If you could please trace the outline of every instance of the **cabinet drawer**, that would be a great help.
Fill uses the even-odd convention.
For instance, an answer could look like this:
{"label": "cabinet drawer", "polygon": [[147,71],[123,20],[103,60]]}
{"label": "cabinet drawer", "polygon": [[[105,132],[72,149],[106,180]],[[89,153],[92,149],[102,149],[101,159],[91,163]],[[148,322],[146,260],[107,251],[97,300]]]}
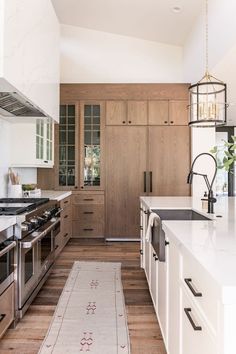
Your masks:
{"label": "cabinet drawer", "polygon": [[104,195],[102,194],[80,194],[76,195],[73,195],[73,203],[74,205],[79,204],[104,204]]}
{"label": "cabinet drawer", "polygon": [[104,217],[104,206],[102,205],[95,205],[85,204],[83,205],[78,205],[80,206],[74,205],[73,208],[73,220],[79,220],[83,222],[89,222],[93,223],[100,222]]}
{"label": "cabinet drawer", "polygon": [[189,295],[197,305],[203,312],[207,320],[215,332],[217,329],[217,318],[219,302],[220,291],[215,281],[211,278],[197,261],[184,252],[183,251],[181,257],[182,263],[181,282],[184,287]]}
{"label": "cabinet drawer", "polygon": [[205,322],[199,314],[198,310],[190,299],[188,295],[182,287],[180,292],[181,298],[181,303],[180,316],[181,320],[180,333],[180,354],[198,354],[202,353],[207,354],[217,354],[217,341],[215,337],[211,333],[208,327]]}
{"label": "cabinet drawer", "polygon": [[104,224],[103,222],[94,224],[92,225],[88,223],[83,223],[79,221],[73,221],[72,224],[72,233],[73,237],[96,237],[101,238],[99,237],[104,237]]}
{"label": "cabinet drawer", "polygon": [[70,207],[71,201],[71,196],[70,196],[66,198],[65,197],[62,201],[61,199],[60,206],[63,210],[64,209],[68,207],[69,205]]}
{"label": "cabinet drawer", "polygon": [[62,224],[63,224],[69,220],[71,220],[71,208],[67,208],[65,209],[60,213],[61,223]]}
{"label": "cabinet drawer", "polygon": [[0,337],[2,336],[13,320],[14,318],[14,284],[13,284],[8,287],[8,288],[0,297]]}

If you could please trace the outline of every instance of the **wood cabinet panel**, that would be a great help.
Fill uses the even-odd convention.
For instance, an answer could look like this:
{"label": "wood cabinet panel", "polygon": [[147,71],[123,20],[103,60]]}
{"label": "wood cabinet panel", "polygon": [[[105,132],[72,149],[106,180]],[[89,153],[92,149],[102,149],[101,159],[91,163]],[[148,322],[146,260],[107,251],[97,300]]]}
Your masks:
{"label": "wood cabinet panel", "polygon": [[135,126],[121,126],[117,127],[106,127],[106,148],[107,152],[106,167],[106,237],[139,237],[140,218],[139,215],[139,196],[144,194],[144,171],[146,170],[147,138],[147,128]]}
{"label": "wood cabinet panel", "polygon": [[128,125],[147,125],[147,101],[128,101],[127,104],[127,121]]}
{"label": "wood cabinet panel", "polygon": [[73,197],[73,205],[80,204],[104,204],[104,194],[95,194],[93,193],[87,194],[81,193],[83,194],[74,194]]}
{"label": "wood cabinet panel", "polygon": [[188,105],[188,101],[186,100],[173,100],[169,102],[169,121],[171,125],[188,125],[188,111],[187,107]]}
{"label": "wood cabinet panel", "polygon": [[76,238],[78,237],[81,238],[91,237],[96,238],[103,238],[104,236],[104,221],[102,220],[98,223],[92,225],[89,223],[79,221],[75,221],[75,219],[72,223],[72,229],[73,237]]}
{"label": "wood cabinet panel", "polygon": [[175,126],[153,126],[149,128],[149,171],[152,171],[152,177],[153,181],[152,186],[152,193],[149,195],[164,196],[186,196],[190,195],[190,188],[186,181],[187,175],[189,171],[190,161],[190,129],[187,127]]}
{"label": "wood cabinet panel", "polygon": [[1,337],[12,322],[14,318],[14,284],[11,284],[0,297],[0,311],[2,318],[1,322],[0,323],[0,337]]}
{"label": "wood cabinet panel", "polygon": [[148,124],[151,125],[168,125],[169,119],[169,102],[166,100],[156,100],[154,101],[149,101],[148,104]]}
{"label": "wood cabinet panel", "polygon": [[92,224],[96,223],[104,219],[104,205],[92,205],[89,204],[85,205],[74,205],[73,210],[73,220],[79,220],[83,222],[89,222]]}
{"label": "wood cabinet panel", "polygon": [[126,102],[124,101],[107,101],[106,104],[106,125],[122,125],[126,124]]}

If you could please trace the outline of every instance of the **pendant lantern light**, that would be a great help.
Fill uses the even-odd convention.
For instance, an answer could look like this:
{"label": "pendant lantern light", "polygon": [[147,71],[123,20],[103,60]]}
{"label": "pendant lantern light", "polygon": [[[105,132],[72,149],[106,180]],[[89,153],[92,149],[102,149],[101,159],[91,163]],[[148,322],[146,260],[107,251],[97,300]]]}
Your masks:
{"label": "pendant lantern light", "polygon": [[217,79],[209,73],[208,68],[208,0],[205,0],[206,6],[206,67],[205,74],[201,80],[195,84],[191,85],[189,88],[190,101],[189,110],[189,114],[190,118],[189,125],[192,127],[216,127],[225,125],[227,121],[226,119],[227,117],[227,88],[225,83]]}

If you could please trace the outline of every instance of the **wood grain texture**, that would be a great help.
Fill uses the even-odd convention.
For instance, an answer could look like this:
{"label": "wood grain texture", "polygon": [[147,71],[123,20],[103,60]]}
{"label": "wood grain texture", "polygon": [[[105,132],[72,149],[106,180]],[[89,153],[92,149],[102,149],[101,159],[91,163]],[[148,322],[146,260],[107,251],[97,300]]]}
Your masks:
{"label": "wood grain texture", "polygon": [[106,171],[106,237],[139,237],[140,216],[139,213],[139,198],[144,192],[144,172],[146,168],[147,130],[147,128],[142,126],[106,126],[106,146],[107,150]]}
{"label": "wood grain texture", "polygon": [[172,125],[188,125],[188,110],[187,108],[188,104],[188,100],[175,100],[169,102],[169,124]]}
{"label": "wood grain texture", "polygon": [[122,281],[128,318],[128,324],[131,343],[131,354],[166,354],[160,330],[150,296],[144,272],[139,266],[139,243],[105,243],[99,240],[78,240],[72,239],[66,246],[58,258],[48,279],[22,320],[15,329],[9,329],[0,342],[0,354],[37,354],[48,328],[61,293],[74,261],[99,261],[122,262]]}
{"label": "wood grain texture", "polygon": [[190,166],[190,129],[186,126],[153,126],[149,128],[149,169],[152,173],[153,183],[152,182],[153,189],[152,196],[190,196],[190,188],[186,181]]}
{"label": "wood grain texture", "polygon": [[70,102],[76,100],[129,100],[170,99],[177,99],[188,100],[188,88],[191,84],[167,84],[163,83],[159,84],[152,83],[122,84],[106,84],[108,83],[100,84],[60,84],[60,93],[61,101],[66,102],[66,101]]}
{"label": "wood grain texture", "polygon": [[167,100],[150,100],[148,103],[148,125],[168,125],[169,119],[169,101]]}
{"label": "wood grain texture", "polygon": [[147,125],[148,118],[147,107],[147,101],[128,101],[127,104],[127,121],[128,125]]}
{"label": "wood grain texture", "polygon": [[127,106],[126,101],[117,101],[113,100],[115,101],[106,101],[106,125],[125,125],[127,122]]}

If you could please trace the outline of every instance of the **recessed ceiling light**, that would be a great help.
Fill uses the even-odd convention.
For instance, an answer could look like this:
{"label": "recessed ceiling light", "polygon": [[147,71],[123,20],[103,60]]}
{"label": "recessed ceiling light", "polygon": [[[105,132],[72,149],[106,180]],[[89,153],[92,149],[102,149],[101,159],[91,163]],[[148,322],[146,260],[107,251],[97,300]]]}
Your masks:
{"label": "recessed ceiling light", "polygon": [[180,13],[181,11],[181,7],[177,6],[174,6],[172,9],[173,12],[176,13]]}

